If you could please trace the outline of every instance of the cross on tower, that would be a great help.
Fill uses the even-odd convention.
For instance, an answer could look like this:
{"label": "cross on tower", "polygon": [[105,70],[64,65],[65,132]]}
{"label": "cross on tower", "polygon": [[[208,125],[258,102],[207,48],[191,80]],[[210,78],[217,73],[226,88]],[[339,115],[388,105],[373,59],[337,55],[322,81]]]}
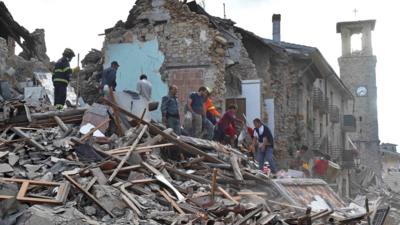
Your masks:
{"label": "cross on tower", "polygon": [[355,17],[357,17],[358,10],[356,8],[353,10]]}

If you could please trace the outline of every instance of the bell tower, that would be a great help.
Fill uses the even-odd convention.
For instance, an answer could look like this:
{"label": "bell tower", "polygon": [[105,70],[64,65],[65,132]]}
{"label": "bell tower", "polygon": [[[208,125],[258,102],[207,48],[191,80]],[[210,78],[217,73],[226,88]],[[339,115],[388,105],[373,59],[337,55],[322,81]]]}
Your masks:
{"label": "bell tower", "polygon": [[[340,77],[354,95],[354,109],[353,113],[356,119],[356,132],[349,133],[350,138],[359,150],[360,154],[361,164],[373,169],[376,175],[380,176],[381,172],[381,160],[379,152],[379,139],[378,126],[377,103],[376,67],[377,60],[373,53],[371,34],[375,27],[375,20],[358,21],[342,22],[337,23],[337,33],[341,33],[342,47],[342,56],[338,59],[340,70]],[[355,50],[353,44],[357,41],[353,38],[361,38],[361,49]]]}

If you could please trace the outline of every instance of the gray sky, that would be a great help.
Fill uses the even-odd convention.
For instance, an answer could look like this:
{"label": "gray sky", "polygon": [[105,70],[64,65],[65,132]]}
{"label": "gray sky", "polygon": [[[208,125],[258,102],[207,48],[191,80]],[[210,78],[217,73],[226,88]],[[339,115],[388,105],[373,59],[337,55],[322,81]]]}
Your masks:
{"label": "gray sky", "polygon": [[[399,4],[396,0],[240,0],[205,0],[206,10],[213,15],[223,17],[223,3],[226,3],[226,15],[241,27],[251,31],[262,37],[272,38],[272,27],[271,18],[273,13],[278,13],[282,15],[281,29],[282,41],[318,47],[338,74],[338,66],[337,59],[341,53],[340,35],[336,33],[336,22],[353,20],[376,19],[377,23],[372,38],[374,53],[377,57],[378,112],[379,119],[380,137],[382,142],[388,142],[400,144],[400,136],[397,130],[400,125],[400,105],[397,101],[400,95],[396,90],[400,90],[400,79],[396,65],[399,60],[396,53],[400,52],[400,33],[397,22],[400,21]],[[104,36],[97,36],[107,28],[114,26],[119,19],[125,21],[135,1],[130,0],[3,0],[13,15],[15,20],[32,32],[36,28],[44,28],[46,32],[46,40],[49,58],[56,61],[65,47],[69,47],[83,56],[92,48],[101,49]],[[356,17],[353,11],[356,7],[358,11]]]}

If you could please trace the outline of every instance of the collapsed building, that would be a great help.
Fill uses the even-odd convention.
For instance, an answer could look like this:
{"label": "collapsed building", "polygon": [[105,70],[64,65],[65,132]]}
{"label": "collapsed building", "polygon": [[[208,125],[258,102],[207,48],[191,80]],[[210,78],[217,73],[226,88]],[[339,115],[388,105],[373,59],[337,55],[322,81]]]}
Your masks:
{"label": "collapsed building", "polygon": [[[368,171],[361,171],[351,184],[347,164],[353,165],[352,158],[346,158],[350,148],[346,136],[355,130],[354,118],[351,114],[353,95],[332,69],[317,48],[282,42],[276,29],[273,40],[265,39],[236,26],[233,21],[211,16],[194,2],[185,3],[174,0],[138,0],[130,12],[126,22],[119,21],[116,26],[105,31],[105,41],[102,51],[93,49],[82,61],[83,69],[72,84],[90,106],[80,107],[62,112],[52,111],[52,107],[45,103],[33,107],[17,101],[23,113],[14,118],[7,118],[2,125],[0,160],[0,189],[1,193],[0,218],[10,224],[82,224],[226,224],[353,224],[371,221],[375,224],[383,223],[389,210],[387,202],[394,204],[399,194],[371,184],[377,183]],[[185,102],[188,94],[202,85],[212,87],[216,104],[223,109],[232,102],[239,106],[239,116],[245,114],[249,122],[259,116],[272,128],[276,139],[276,154],[282,169],[287,169],[295,151],[302,145],[307,145],[318,156],[330,157],[331,171],[319,179],[291,178],[296,176],[303,177],[294,171],[279,174],[281,179],[272,179],[258,171],[245,152],[213,142],[182,136],[178,137],[157,122],[160,115],[152,112],[151,119],[141,118],[142,106],[125,96],[124,91],[135,91],[135,85],[141,74],[147,74],[154,87],[153,99],[157,101],[166,94],[168,85],[178,85],[180,102]],[[2,54],[21,61],[14,67],[6,60],[0,76],[20,77],[16,81],[26,81],[30,77],[40,80],[36,74],[49,74],[46,57],[40,56],[45,50],[44,41],[32,41],[35,35],[23,30],[14,20],[2,24]],[[117,76],[116,100],[100,98],[97,86],[96,74],[116,59],[121,66]],[[13,39],[26,51],[20,57],[13,54]],[[9,70],[28,63],[27,75]],[[182,150],[181,159],[173,158],[171,152]],[[356,193],[361,194],[349,205],[346,197],[355,197]],[[272,18],[276,27],[280,17],[276,15]],[[12,18],[8,10],[6,15],[1,21]],[[345,117],[350,118],[350,123],[344,123]],[[29,84],[23,84],[23,89],[29,89]],[[61,205],[51,208],[45,204]],[[37,100],[51,93],[46,89],[46,93]],[[312,156],[308,156],[309,163],[313,161]],[[388,215],[393,219],[398,214]]]}

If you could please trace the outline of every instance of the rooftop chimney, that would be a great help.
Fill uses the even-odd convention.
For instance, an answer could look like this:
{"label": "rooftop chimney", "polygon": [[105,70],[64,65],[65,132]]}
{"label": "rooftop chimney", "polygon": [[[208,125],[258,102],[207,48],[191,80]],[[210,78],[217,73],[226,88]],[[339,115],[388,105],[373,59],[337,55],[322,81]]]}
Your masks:
{"label": "rooftop chimney", "polygon": [[281,15],[279,14],[273,14],[272,18],[273,26],[273,41],[277,41],[279,42],[281,41],[280,32],[280,27]]}

